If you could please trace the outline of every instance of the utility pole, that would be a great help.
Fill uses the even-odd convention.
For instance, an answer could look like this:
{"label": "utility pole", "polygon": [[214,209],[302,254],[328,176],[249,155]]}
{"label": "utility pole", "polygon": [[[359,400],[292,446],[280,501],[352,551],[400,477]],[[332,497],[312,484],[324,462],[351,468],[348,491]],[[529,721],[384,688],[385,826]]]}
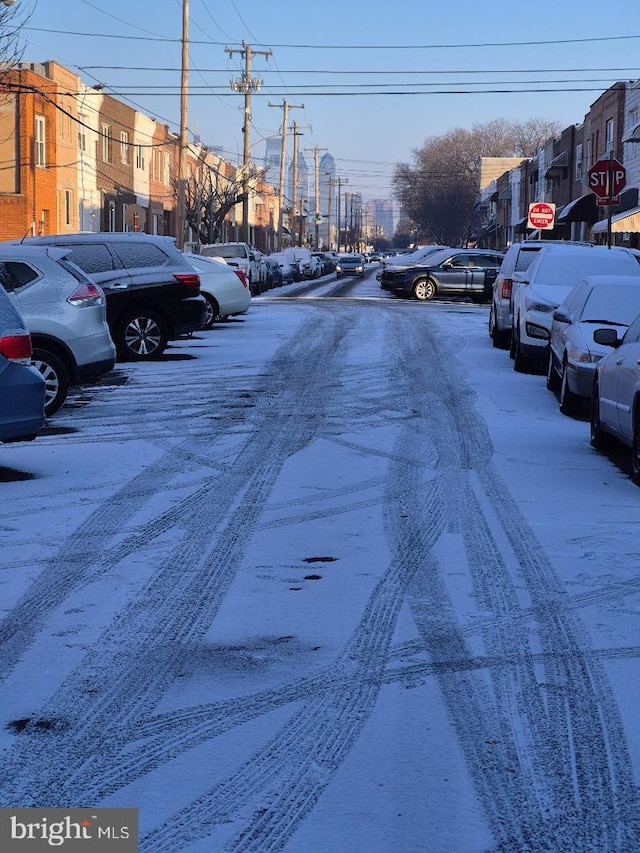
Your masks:
{"label": "utility pole", "polygon": [[[300,105],[292,105],[284,100],[281,106],[283,110],[282,138],[280,164],[279,185],[279,213],[277,243],[277,250],[282,252],[283,244],[284,197],[285,178],[286,170],[286,157],[288,122],[288,110],[296,108],[304,108],[304,104]],[[269,106],[280,106],[269,103]]]}
{"label": "utility pole", "polygon": [[[296,231],[296,212],[298,181],[298,136],[303,135],[298,130],[297,122],[294,121],[292,129],[293,137],[293,162],[292,166],[293,172],[292,199],[292,228],[293,244],[296,245],[296,241],[295,237]],[[300,227],[301,230],[301,222]]]}
{"label": "utility pole", "polygon": [[314,154],[315,195],[315,209],[314,224],[315,222],[314,236],[315,248],[317,252],[320,248],[319,241],[320,207],[319,198],[319,152],[329,150],[325,148],[320,148],[316,145],[313,149],[305,149],[306,151],[312,150]]}
{"label": "utility pole", "polygon": [[188,146],[187,129],[188,75],[188,33],[189,11],[189,0],[183,0],[182,15],[182,47],[181,70],[180,128],[179,139],[178,190],[176,225],[176,241],[178,249],[183,249],[186,235],[186,192],[187,170],[187,150]]}
{"label": "utility pole", "polygon": [[[337,204],[338,202],[337,211],[337,251],[340,252],[341,238],[341,188],[343,183],[347,184],[349,180],[338,177],[337,182],[338,187]],[[346,191],[345,193],[345,221],[346,219]]]}
{"label": "utility pole", "polygon": [[244,242],[250,243],[249,211],[249,184],[250,150],[251,100],[251,93],[259,91],[262,85],[262,78],[251,78],[251,60],[254,55],[261,55],[268,57],[272,55],[272,51],[256,51],[243,41],[241,49],[235,49],[225,48],[225,52],[231,56],[235,53],[240,53],[245,62],[243,77],[231,80],[231,89],[244,94],[244,118],[243,131],[244,137],[243,160],[242,225],[242,234]]}
{"label": "utility pole", "polygon": [[328,211],[327,215],[328,233],[328,250],[331,251],[333,246],[332,239],[332,205],[333,201],[332,196],[333,178],[329,173],[328,180]]}

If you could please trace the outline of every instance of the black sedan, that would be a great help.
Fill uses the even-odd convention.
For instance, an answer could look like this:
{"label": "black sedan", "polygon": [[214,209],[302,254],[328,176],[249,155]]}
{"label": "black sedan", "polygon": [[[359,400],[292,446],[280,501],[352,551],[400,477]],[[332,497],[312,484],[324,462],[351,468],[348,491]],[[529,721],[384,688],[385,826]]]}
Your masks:
{"label": "black sedan", "polygon": [[424,264],[408,266],[401,265],[389,266],[382,272],[380,280],[382,289],[399,295],[424,301],[432,300],[437,294],[452,295],[471,295],[476,301],[483,301],[490,298],[492,290],[492,283],[502,262],[503,254],[495,251],[474,249],[453,249],[447,248],[429,255]]}

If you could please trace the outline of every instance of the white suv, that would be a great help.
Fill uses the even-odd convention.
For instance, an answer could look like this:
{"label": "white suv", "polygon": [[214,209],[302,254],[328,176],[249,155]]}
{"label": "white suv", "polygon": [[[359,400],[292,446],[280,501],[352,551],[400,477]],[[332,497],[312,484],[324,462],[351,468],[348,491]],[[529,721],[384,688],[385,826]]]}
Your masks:
{"label": "white suv", "polygon": [[545,372],[548,363],[549,343],[553,312],[584,277],[591,275],[640,275],[640,259],[630,250],[624,248],[556,243],[544,246],[524,272],[513,274],[513,322],[511,340],[511,354],[514,359],[514,370],[522,372],[532,371]]}
{"label": "white suv", "polygon": [[195,253],[206,257],[221,258],[229,265],[242,271],[249,283],[251,294],[256,295],[262,291],[266,275],[266,271],[261,263],[254,250],[245,242],[230,242],[226,243],[206,244],[189,248],[196,249]]}
{"label": "white suv", "polygon": [[115,364],[116,352],[106,319],[106,301],[104,291],[69,260],[70,248],[35,246],[29,244],[15,245],[4,243],[0,245],[0,283],[22,315],[32,341],[32,363],[45,379],[45,415],[50,416],[62,406],[67,396],[69,385],[96,378],[110,371]]}

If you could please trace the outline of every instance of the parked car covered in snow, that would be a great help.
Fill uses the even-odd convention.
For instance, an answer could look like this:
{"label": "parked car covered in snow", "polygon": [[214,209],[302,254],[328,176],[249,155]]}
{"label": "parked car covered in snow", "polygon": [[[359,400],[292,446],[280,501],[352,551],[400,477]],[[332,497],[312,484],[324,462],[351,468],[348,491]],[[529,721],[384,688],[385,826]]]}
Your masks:
{"label": "parked car covered in snow", "polygon": [[230,316],[241,314],[248,310],[251,300],[249,285],[243,272],[237,268],[227,265],[224,261],[198,255],[186,254],[185,257],[198,273],[200,278],[201,292],[207,303],[207,311],[206,320],[203,328],[210,329],[216,321],[223,320]]}

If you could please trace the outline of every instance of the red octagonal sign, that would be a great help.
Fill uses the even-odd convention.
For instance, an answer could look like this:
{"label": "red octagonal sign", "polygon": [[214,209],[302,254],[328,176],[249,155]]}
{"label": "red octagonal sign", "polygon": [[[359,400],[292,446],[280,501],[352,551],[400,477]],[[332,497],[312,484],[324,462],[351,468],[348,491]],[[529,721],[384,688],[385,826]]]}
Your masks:
{"label": "red octagonal sign", "polygon": [[548,229],[553,229],[555,217],[555,204],[541,202],[529,204],[528,225],[530,228],[543,230]]}
{"label": "red octagonal sign", "polygon": [[[608,198],[618,195],[626,185],[626,171],[624,165],[615,159],[600,159],[590,168],[588,174],[589,188],[600,198]],[[611,188],[609,185],[611,180]]]}

